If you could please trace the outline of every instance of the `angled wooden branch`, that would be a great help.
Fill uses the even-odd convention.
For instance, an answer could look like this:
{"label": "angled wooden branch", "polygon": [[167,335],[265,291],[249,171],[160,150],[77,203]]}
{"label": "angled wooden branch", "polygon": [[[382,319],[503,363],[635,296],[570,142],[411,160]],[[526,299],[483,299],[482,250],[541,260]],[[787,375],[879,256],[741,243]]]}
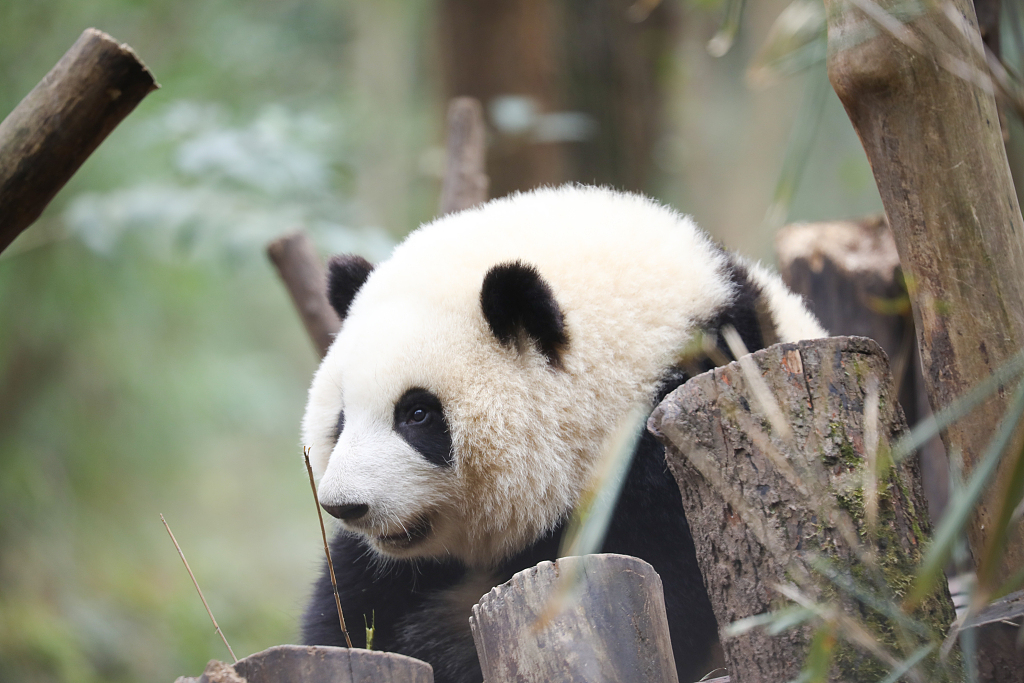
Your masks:
{"label": "angled wooden branch", "polygon": [[340,328],[340,320],[328,301],[326,294],[326,275],[323,265],[310,237],[304,231],[298,231],[271,242],[266,248],[268,256],[275,266],[290,295],[308,333],[320,357],[324,357],[335,335]]}
{"label": "angled wooden branch", "polygon": [[128,45],[118,43],[104,32],[91,28],[86,30],[47,75],[0,124],[0,252],[4,249],[26,228],[35,221],[55,195],[106,137],[148,93],[159,87],[152,75]]}

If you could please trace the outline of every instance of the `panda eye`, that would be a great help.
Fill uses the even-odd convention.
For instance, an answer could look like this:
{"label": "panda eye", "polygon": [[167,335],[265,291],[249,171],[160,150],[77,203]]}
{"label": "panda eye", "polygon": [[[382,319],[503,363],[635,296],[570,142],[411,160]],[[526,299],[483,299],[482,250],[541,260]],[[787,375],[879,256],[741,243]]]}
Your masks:
{"label": "panda eye", "polygon": [[451,434],[440,399],[430,391],[420,388],[411,388],[394,405],[394,430],[427,461],[441,467],[452,467],[454,460],[452,448]]}

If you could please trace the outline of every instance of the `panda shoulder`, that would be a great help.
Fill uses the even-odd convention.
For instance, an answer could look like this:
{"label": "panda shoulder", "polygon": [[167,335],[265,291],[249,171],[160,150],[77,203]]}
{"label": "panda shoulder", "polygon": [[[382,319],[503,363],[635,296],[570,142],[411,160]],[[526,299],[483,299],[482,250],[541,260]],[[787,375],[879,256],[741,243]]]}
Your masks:
{"label": "panda shoulder", "polygon": [[761,291],[781,341],[788,342],[826,337],[828,333],[816,318],[808,309],[804,299],[789,289],[778,274],[768,269],[758,262],[751,261],[739,256],[732,256],[746,270],[750,278]]}

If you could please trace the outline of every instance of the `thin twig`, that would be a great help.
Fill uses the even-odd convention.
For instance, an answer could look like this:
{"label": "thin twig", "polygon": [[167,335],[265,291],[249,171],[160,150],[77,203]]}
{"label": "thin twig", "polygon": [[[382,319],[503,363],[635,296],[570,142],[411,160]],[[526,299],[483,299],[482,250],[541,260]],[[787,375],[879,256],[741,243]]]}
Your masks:
{"label": "thin twig", "polygon": [[310,447],[304,447],[304,460],[313,494],[321,529],[325,552],[337,607],[341,630],[345,638],[348,647],[353,648],[352,643],[345,623],[332,560],[329,549],[323,519],[308,453],[309,453]]}
{"label": "thin twig", "polygon": [[220,628],[213,614],[184,555],[182,550],[168,524],[161,513],[160,517],[178,552],[185,566],[216,630],[227,648],[233,659],[237,664],[238,660]]}

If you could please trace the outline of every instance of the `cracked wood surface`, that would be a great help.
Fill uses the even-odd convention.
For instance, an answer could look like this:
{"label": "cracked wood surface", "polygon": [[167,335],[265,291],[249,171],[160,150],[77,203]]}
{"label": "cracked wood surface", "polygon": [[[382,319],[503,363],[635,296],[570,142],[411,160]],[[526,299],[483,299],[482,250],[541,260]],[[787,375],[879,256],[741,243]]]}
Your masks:
{"label": "cracked wood surface", "polygon": [[[792,344],[778,344],[694,378],[668,396],[651,415],[648,428],[667,446],[667,460],[679,486],[704,579],[720,628],[741,619],[788,605],[779,584],[795,585],[807,598],[834,602],[850,615],[874,625],[884,638],[892,628],[823,578],[814,563],[824,559],[840,572],[882,583],[895,602],[908,586],[928,532],[928,521],[914,456],[898,467],[879,467],[876,486],[865,486],[867,467],[906,430],[885,355],[873,340],[856,337],[835,337]],[[805,626],[772,637],[759,628],[721,642],[733,682],[791,680],[798,677],[813,632]],[[887,670],[878,662],[848,648],[838,657],[832,680],[880,680]],[[926,602],[918,616],[929,620],[937,633],[943,632],[954,613],[945,585]],[[762,404],[775,399],[788,427],[773,422]]]}

